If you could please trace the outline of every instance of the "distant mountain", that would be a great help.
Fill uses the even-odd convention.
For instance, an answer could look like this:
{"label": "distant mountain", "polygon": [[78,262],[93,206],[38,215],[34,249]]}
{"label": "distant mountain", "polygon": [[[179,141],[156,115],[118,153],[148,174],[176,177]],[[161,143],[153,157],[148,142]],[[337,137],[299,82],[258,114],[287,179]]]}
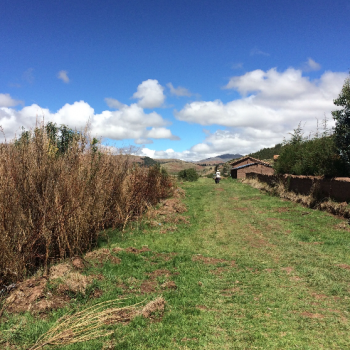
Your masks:
{"label": "distant mountain", "polygon": [[214,164],[227,162],[228,160],[235,159],[243,157],[243,155],[237,154],[225,154],[221,155],[218,155],[218,156],[205,159],[195,162],[198,164],[204,164],[202,163],[209,164]]}

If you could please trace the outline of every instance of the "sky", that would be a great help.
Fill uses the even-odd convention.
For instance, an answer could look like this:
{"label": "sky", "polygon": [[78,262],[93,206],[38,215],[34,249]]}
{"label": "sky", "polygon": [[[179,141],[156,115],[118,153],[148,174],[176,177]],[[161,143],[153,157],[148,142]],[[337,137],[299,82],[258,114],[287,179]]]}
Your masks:
{"label": "sky", "polygon": [[0,82],[0,142],[9,141],[20,134],[22,128],[33,129],[38,121],[53,122],[81,130],[89,123],[91,135],[100,139],[102,144],[118,148],[132,148],[138,155],[156,158],[176,158],[195,161],[226,153],[247,154],[282,142],[301,123],[306,135],[316,131],[317,124],[327,117],[330,128],[334,123],[330,112],[335,109],[333,101],[339,94],[350,69],[350,0],[210,0],[83,0],[62,0],[58,1],[36,0],[2,0],[0,10],[1,21]]}

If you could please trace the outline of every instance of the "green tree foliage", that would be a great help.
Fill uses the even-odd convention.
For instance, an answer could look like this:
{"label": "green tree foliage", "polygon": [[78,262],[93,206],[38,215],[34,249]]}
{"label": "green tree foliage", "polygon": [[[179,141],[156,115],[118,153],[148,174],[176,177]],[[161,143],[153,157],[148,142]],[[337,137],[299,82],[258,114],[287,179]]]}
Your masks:
{"label": "green tree foliage", "polygon": [[222,168],[222,174],[223,176],[227,176],[231,173],[230,172],[231,167],[229,163],[225,163]]}
{"label": "green tree foliage", "polygon": [[272,159],[274,155],[279,155],[281,151],[282,147],[282,144],[277,144],[273,147],[269,148],[264,148],[254,153],[249,154],[249,156],[262,160],[265,159]]}
{"label": "green tree foliage", "polygon": [[178,174],[178,178],[179,180],[188,181],[192,181],[190,182],[197,181],[199,177],[199,176],[195,169],[193,168],[189,168],[191,169],[187,169],[181,170]]}
{"label": "green tree foliage", "polygon": [[[55,154],[60,155],[64,154],[70,149],[74,142],[79,142],[81,137],[80,133],[71,129],[65,125],[57,126],[56,123],[49,122],[45,126],[41,127],[37,127],[32,131],[26,131],[23,127],[21,135],[15,142],[15,146],[21,146],[28,145],[31,141],[35,142],[35,139],[42,137],[43,138],[45,131],[50,143],[50,152]],[[94,138],[91,146],[95,153],[97,150],[97,145],[99,141]]]}
{"label": "green tree foliage", "polygon": [[144,166],[148,167],[150,166],[154,166],[160,163],[158,163],[158,162],[153,159],[149,157],[145,156],[146,157],[140,158],[143,160],[144,164]]}
{"label": "green tree foliage", "polygon": [[290,140],[284,142],[280,155],[277,162],[275,162],[274,167],[278,174],[310,175],[317,176],[335,177],[336,176],[347,176],[348,174],[346,165],[342,158],[339,156],[335,142],[335,136],[327,129],[326,120],[324,126],[324,130],[322,134],[316,133],[313,138],[309,137],[309,138],[303,136],[303,132],[300,123],[291,135],[292,136]]}
{"label": "green tree foliage", "polygon": [[350,166],[350,78],[347,78],[345,81],[340,94],[339,94],[338,98],[334,100],[334,104],[342,108],[338,110],[332,112],[333,117],[336,122],[334,133],[335,143],[340,155],[345,162]]}

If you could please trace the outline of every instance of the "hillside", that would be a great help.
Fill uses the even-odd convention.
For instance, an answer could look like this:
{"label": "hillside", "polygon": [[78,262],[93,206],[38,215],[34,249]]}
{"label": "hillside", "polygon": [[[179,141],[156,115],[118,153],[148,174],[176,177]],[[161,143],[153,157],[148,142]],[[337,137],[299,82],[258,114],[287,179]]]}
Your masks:
{"label": "hillside", "polygon": [[205,166],[190,162],[182,161],[184,160],[174,159],[157,159],[156,161],[160,163],[162,167],[164,167],[168,172],[168,173],[173,175],[178,173],[180,171],[186,169],[193,168],[201,175],[205,174],[209,171],[211,170],[212,166]]}
{"label": "hillside", "polygon": [[201,164],[205,164],[209,165],[216,164],[224,163],[230,160],[240,158],[243,156],[239,154],[222,154],[224,155],[219,155],[215,157],[206,158],[196,162],[194,163]]}

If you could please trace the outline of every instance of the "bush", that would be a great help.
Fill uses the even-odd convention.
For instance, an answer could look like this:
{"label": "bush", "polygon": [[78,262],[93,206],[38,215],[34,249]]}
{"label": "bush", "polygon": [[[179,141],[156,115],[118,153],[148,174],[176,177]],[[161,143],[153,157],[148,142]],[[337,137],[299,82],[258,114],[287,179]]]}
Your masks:
{"label": "bush", "polygon": [[304,138],[301,126],[299,125],[292,135],[292,139],[284,143],[281,153],[277,162],[275,162],[274,168],[277,174],[311,175],[318,176],[334,177],[337,176],[347,176],[348,174],[346,163],[343,160],[339,155],[336,147],[334,135],[326,128],[326,123],[324,132],[319,136],[318,131],[312,140],[312,138]]}
{"label": "bush", "polygon": [[189,168],[191,169],[185,169],[179,172],[178,174],[178,178],[179,180],[188,181],[192,181],[190,182],[197,181],[199,177],[199,176],[195,169],[193,168]]}
{"label": "bush", "polygon": [[46,268],[52,261],[78,255],[93,248],[96,243],[99,231],[110,227],[123,229],[129,220],[140,216],[147,208],[172,194],[173,187],[169,176],[157,166],[148,168],[135,166],[125,154],[113,155],[85,133],[77,133],[67,129],[63,131],[70,136],[57,145],[57,140],[62,141],[62,135],[58,130],[57,137],[52,137],[43,124],[31,132],[25,131],[18,141],[0,144],[0,284],[18,280],[42,265]]}

